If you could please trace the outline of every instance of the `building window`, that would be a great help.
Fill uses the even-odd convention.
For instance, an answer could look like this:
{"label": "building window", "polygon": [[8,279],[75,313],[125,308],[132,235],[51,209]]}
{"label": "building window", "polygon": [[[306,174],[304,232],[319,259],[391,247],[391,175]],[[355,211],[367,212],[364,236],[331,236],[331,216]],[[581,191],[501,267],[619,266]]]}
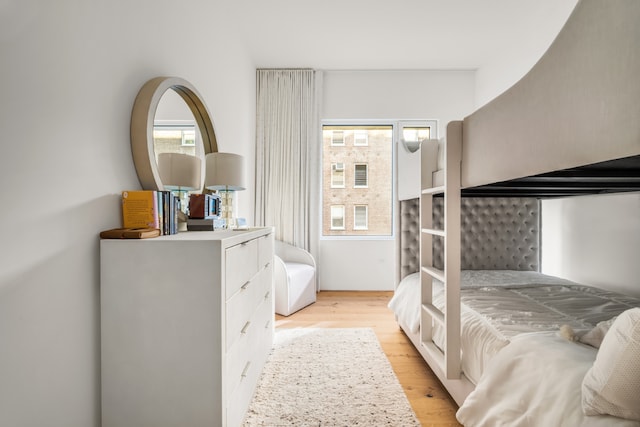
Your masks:
{"label": "building window", "polygon": [[354,145],[357,146],[367,146],[368,144],[368,133],[367,131],[359,130],[355,130],[354,133]]}
{"label": "building window", "polygon": [[354,230],[368,230],[368,205],[354,205]]}
{"label": "building window", "polygon": [[345,188],[344,163],[340,162],[335,162],[337,163],[332,163],[331,168],[331,188]]}
{"label": "building window", "polygon": [[334,130],[333,132],[332,130],[331,141],[331,145],[334,146],[343,146],[345,145],[344,138],[344,131],[338,130]]}
{"label": "building window", "polygon": [[331,230],[345,230],[345,207],[343,206],[333,205],[335,206],[331,206]]}
{"label": "building window", "polygon": [[[366,236],[393,236],[393,188],[394,180],[393,171],[394,137],[396,130],[391,123],[368,124],[356,123],[323,124],[322,129],[323,141],[322,164],[322,235],[329,237],[347,237],[362,238]],[[375,206],[375,213],[368,217],[368,206]],[[340,141],[345,145],[335,146],[336,135],[340,135]]]}
{"label": "building window", "polygon": [[368,188],[368,164],[354,164],[355,168],[354,175],[355,178],[354,183],[354,188]]}

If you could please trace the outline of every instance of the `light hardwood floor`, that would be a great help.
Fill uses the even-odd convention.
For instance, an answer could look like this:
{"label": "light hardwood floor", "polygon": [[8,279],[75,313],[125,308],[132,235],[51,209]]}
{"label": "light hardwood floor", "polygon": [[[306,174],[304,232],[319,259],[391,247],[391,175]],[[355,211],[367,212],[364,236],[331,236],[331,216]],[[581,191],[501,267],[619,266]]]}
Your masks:
{"label": "light hardwood floor", "polygon": [[443,427],[460,426],[455,417],[457,406],[405,334],[400,329],[395,320],[393,312],[386,306],[393,292],[325,292],[319,292],[317,302],[287,317],[276,315],[276,328],[308,327],[331,328],[370,327],[375,331],[382,348],[389,360],[418,418],[423,426]]}

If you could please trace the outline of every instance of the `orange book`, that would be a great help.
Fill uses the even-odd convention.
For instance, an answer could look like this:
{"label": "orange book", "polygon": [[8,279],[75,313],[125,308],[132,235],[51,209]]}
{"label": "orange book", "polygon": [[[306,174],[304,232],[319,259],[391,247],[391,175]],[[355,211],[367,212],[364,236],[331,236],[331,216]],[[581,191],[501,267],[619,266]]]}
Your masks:
{"label": "orange book", "polygon": [[118,229],[112,229],[103,231],[99,234],[101,238],[110,239],[142,239],[156,237],[160,235],[160,230],[155,228],[120,228]]}
{"label": "orange book", "polygon": [[157,192],[150,190],[136,190],[132,191],[122,191],[122,204],[123,228],[159,228],[159,221],[157,197]]}

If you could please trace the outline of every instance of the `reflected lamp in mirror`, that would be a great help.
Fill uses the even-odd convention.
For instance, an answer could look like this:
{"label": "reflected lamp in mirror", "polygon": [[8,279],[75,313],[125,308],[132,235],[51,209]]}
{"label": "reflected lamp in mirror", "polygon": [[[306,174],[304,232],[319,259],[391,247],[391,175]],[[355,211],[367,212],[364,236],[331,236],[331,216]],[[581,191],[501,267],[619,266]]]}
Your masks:
{"label": "reflected lamp in mirror", "polygon": [[177,196],[180,201],[178,217],[179,222],[178,227],[180,231],[185,230],[187,217],[185,210],[188,205],[187,192],[194,190],[200,191],[202,182],[201,171],[201,159],[198,157],[181,153],[161,153],[157,155],[158,171],[165,190],[177,192]]}
{"label": "reflected lamp in mirror", "polygon": [[158,166],[159,172],[163,185],[166,190],[186,191],[197,190],[201,189],[201,161],[198,157],[180,153],[160,153],[158,156]]}
{"label": "reflected lamp in mirror", "polygon": [[226,221],[227,226],[230,226],[233,218],[233,192],[246,189],[244,164],[244,160],[241,155],[230,153],[215,152],[206,155],[205,189],[216,190],[221,196],[222,213],[221,217]]}

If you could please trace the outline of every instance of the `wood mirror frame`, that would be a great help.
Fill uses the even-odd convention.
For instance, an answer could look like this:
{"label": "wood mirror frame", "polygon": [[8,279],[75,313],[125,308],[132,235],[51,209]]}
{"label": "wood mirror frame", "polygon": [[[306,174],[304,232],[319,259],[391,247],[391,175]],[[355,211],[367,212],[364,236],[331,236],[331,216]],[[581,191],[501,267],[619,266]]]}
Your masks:
{"label": "wood mirror frame", "polygon": [[155,114],[160,100],[165,92],[170,89],[174,90],[185,102],[193,114],[200,133],[205,155],[214,152],[218,151],[214,128],[206,106],[194,86],[185,80],[177,77],[156,77],[145,83],[138,93],[133,106],[130,129],[131,145],[134,163],[139,180],[143,189],[148,190],[165,190],[159,174],[155,155],[153,131]]}

